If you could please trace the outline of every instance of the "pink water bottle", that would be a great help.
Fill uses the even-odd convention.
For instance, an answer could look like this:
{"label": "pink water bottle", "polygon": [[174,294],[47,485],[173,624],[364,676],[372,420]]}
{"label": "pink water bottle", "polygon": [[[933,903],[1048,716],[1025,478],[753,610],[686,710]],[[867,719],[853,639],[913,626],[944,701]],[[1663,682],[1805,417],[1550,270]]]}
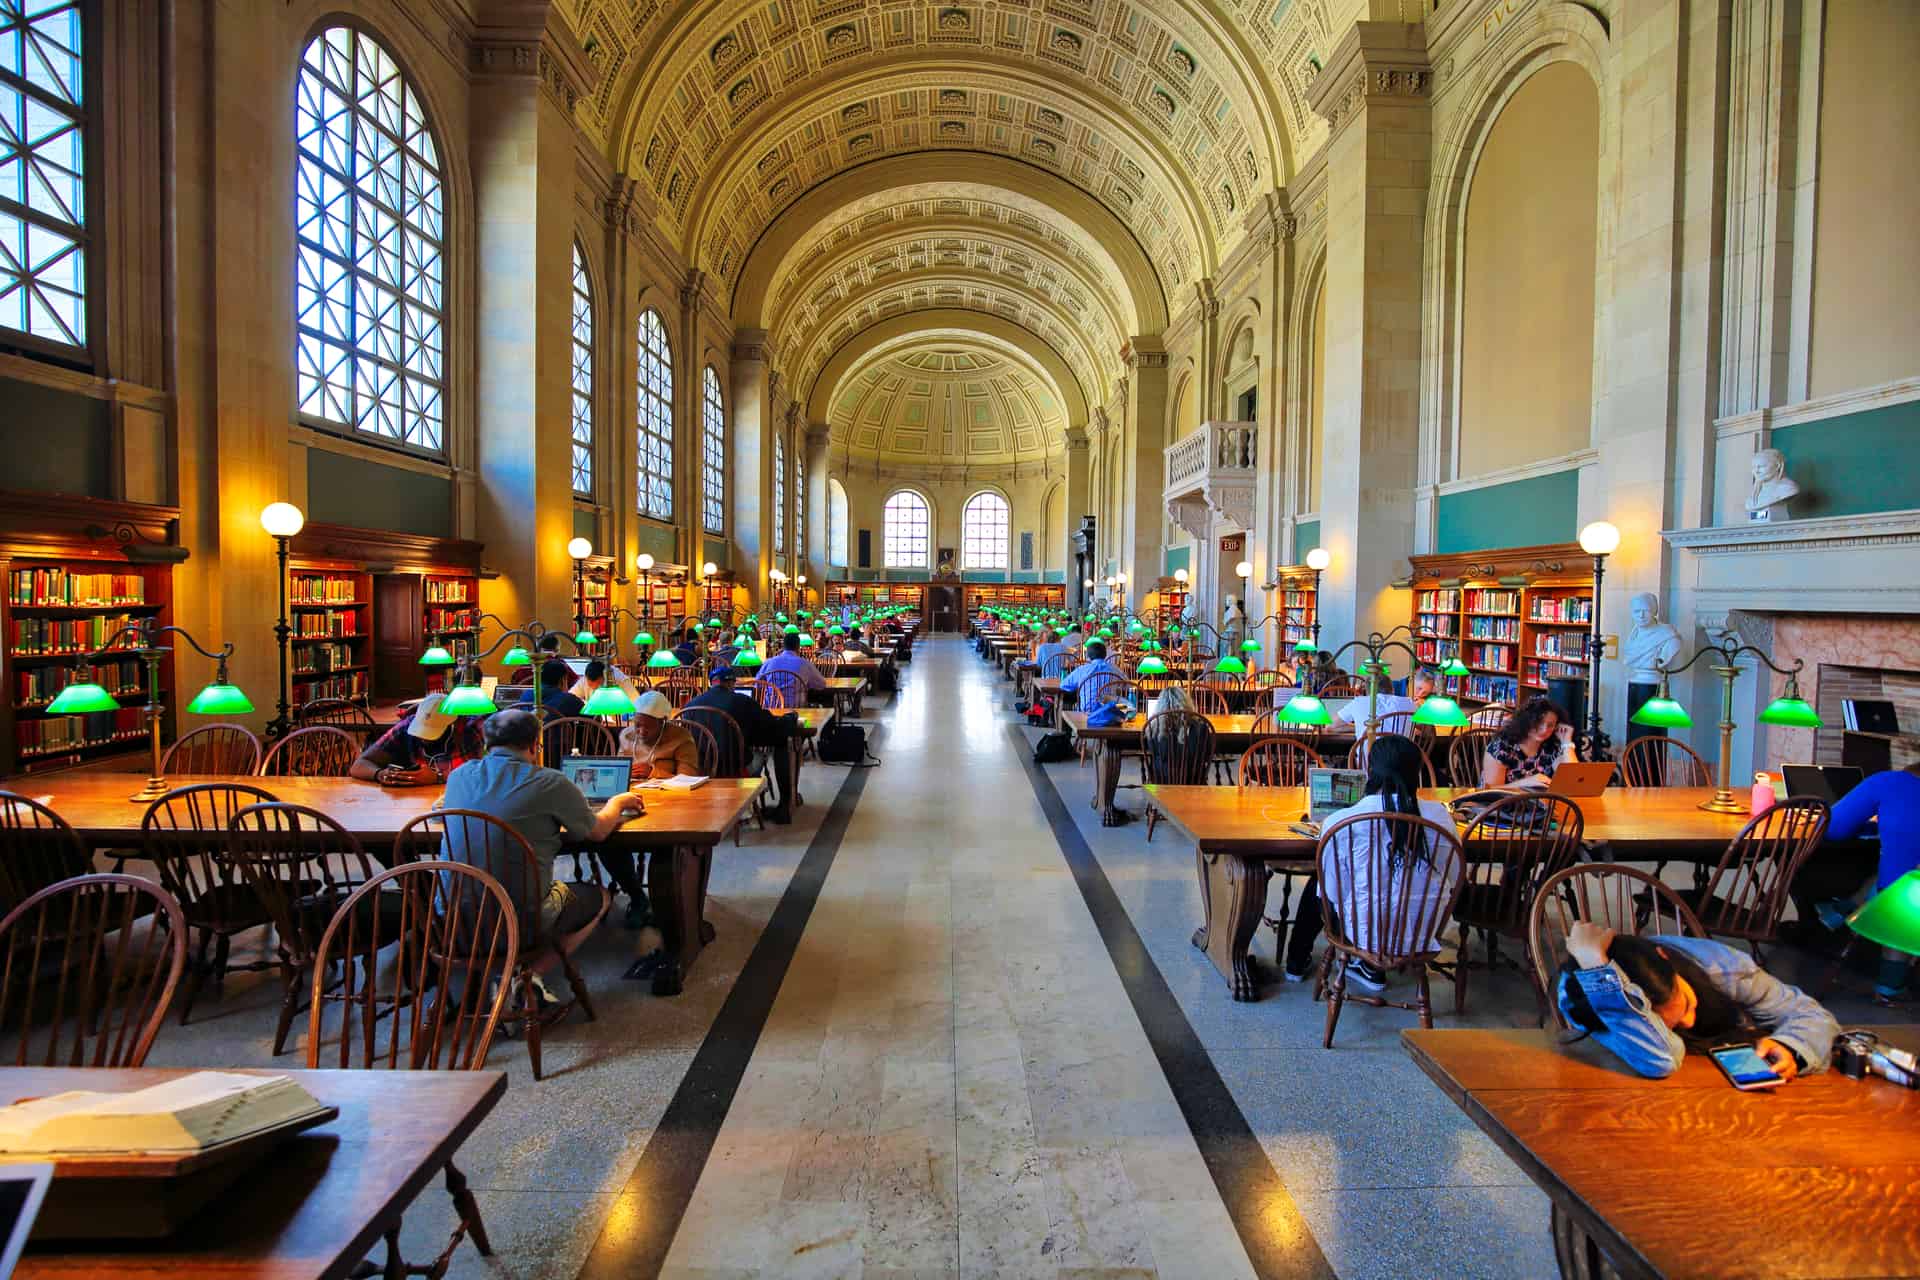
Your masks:
{"label": "pink water bottle", "polygon": [[1750,812],[1756,816],[1764,813],[1775,805],[1777,797],[1770,775],[1764,772],[1757,772],[1755,777],[1751,795]]}

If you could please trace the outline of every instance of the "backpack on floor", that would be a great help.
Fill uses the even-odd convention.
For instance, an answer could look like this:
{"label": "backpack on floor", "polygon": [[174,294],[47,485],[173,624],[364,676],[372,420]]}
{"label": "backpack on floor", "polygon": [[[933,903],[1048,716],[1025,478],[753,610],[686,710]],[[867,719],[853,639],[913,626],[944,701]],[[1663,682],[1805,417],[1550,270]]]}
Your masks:
{"label": "backpack on floor", "polygon": [[1047,764],[1064,762],[1073,758],[1072,743],[1070,735],[1062,730],[1044,734],[1035,743],[1033,749],[1033,761],[1038,764]]}
{"label": "backpack on floor", "polygon": [[858,726],[837,722],[820,735],[817,745],[817,755],[823,763],[849,766],[858,768],[878,766],[881,762],[867,752],[866,732]]}
{"label": "backpack on floor", "polygon": [[884,665],[873,669],[868,678],[869,689],[876,694],[892,694],[898,690],[897,676],[894,669]]}
{"label": "backpack on floor", "polygon": [[1029,725],[1037,727],[1050,727],[1053,722],[1054,708],[1051,699],[1035,698],[1030,705],[1016,708],[1024,714]]}

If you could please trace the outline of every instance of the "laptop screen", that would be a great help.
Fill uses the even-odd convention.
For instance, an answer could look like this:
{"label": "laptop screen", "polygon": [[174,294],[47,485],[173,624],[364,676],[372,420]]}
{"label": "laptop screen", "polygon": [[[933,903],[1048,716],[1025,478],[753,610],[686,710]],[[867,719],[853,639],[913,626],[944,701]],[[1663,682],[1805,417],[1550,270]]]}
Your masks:
{"label": "laptop screen", "polygon": [[1864,779],[1864,770],[1853,766],[1828,766],[1793,764],[1782,764],[1781,769],[1789,798],[1813,798],[1835,803]]}
{"label": "laptop screen", "polygon": [[0,1276],[11,1276],[38,1214],[53,1172],[52,1163],[20,1163],[0,1167]]}
{"label": "laptop screen", "polygon": [[629,788],[632,761],[627,757],[568,756],[562,759],[558,767],[562,775],[577,785],[591,804],[600,805]]}
{"label": "laptop screen", "polygon": [[1307,781],[1310,820],[1316,823],[1324,822],[1332,813],[1356,804],[1364,797],[1365,773],[1359,770],[1327,768],[1309,768]]}

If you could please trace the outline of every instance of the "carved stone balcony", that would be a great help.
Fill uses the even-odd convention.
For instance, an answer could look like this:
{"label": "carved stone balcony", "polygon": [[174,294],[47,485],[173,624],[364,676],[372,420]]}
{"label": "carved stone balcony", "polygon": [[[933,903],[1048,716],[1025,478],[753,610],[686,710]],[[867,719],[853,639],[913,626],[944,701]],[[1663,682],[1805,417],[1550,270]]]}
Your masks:
{"label": "carved stone balcony", "polygon": [[1212,421],[1165,449],[1166,480],[1163,495],[1171,519],[1196,539],[1205,540],[1221,534],[1249,531],[1253,521],[1257,439],[1255,423]]}

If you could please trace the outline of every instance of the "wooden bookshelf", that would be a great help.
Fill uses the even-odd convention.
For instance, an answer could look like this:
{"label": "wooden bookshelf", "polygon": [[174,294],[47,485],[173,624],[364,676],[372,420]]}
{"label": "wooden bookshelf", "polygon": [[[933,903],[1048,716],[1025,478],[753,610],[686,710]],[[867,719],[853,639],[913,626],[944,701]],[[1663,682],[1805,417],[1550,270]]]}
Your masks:
{"label": "wooden bookshelf", "polygon": [[964,583],[964,613],[968,618],[976,615],[983,606],[1016,607],[1059,607],[1063,605],[1065,588],[1060,584],[996,584]]}
{"label": "wooden bookshelf", "polygon": [[[611,591],[613,567],[612,557],[594,556],[583,562],[583,569],[574,598],[575,616],[584,622],[584,629],[593,634],[601,646],[610,641]],[[574,618],[568,618],[569,627],[573,626]]]}
{"label": "wooden bookshelf", "polygon": [[1283,653],[1289,653],[1299,640],[1312,638],[1314,625],[1317,619],[1317,596],[1314,571],[1303,566],[1286,566],[1278,571],[1279,593],[1278,607],[1274,611],[1283,617],[1280,640]]}
{"label": "wooden bookshelf", "polygon": [[[1178,625],[1184,615],[1190,600],[1189,586],[1172,577],[1161,577],[1154,586],[1154,593],[1156,602],[1153,614],[1155,629],[1163,633]],[[1064,599],[1064,586],[1061,595]]]}
{"label": "wooden bookshelf", "polygon": [[1456,656],[1470,669],[1470,676],[1442,680],[1443,688],[1466,701],[1514,703],[1547,691],[1547,680],[1560,677],[1587,679],[1590,669],[1587,650],[1592,619],[1593,587],[1588,558],[1574,543],[1412,558],[1410,623],[1421,662],[1436,667]]}
{"label": "wooden bookshelf", "polygon": [[[131,656],[95,664],[88,677],[103,685],[122,704],[118,710],[81,716],[50,716],[45,707],[73,677],[72,659],[101,647],[121,626],[150,621],[157,627],[173,624],[173,560],[178,559],[178,509],[56,495],[0,492],[0,574],[7,588],[0,604],[0,636],[4,636],[6,696],[0,703],[0,770],[13,774],[60,768],[140,749],[148,695],[145,666]],[[164,737],[173,737],[174,663],[168,660],[159,669]]]}
{"label": "wooden bookshelf", "polygon": [[911,582],[907,583],[831,581],[827,584],[825,599],[829,605],[882,606],[903,605],[917,611],[924,609],[928,584],[924,582]]}
{"label": "wooden bookshelf", "polygon": [[293,633],[289,642],[289,700],[293,707],[324,698],[344,698],[366,703],[370,692],[373,592],[371,575],[361,565],[349,561],[302,558],[290,561],[288,573],[288,619]]}

